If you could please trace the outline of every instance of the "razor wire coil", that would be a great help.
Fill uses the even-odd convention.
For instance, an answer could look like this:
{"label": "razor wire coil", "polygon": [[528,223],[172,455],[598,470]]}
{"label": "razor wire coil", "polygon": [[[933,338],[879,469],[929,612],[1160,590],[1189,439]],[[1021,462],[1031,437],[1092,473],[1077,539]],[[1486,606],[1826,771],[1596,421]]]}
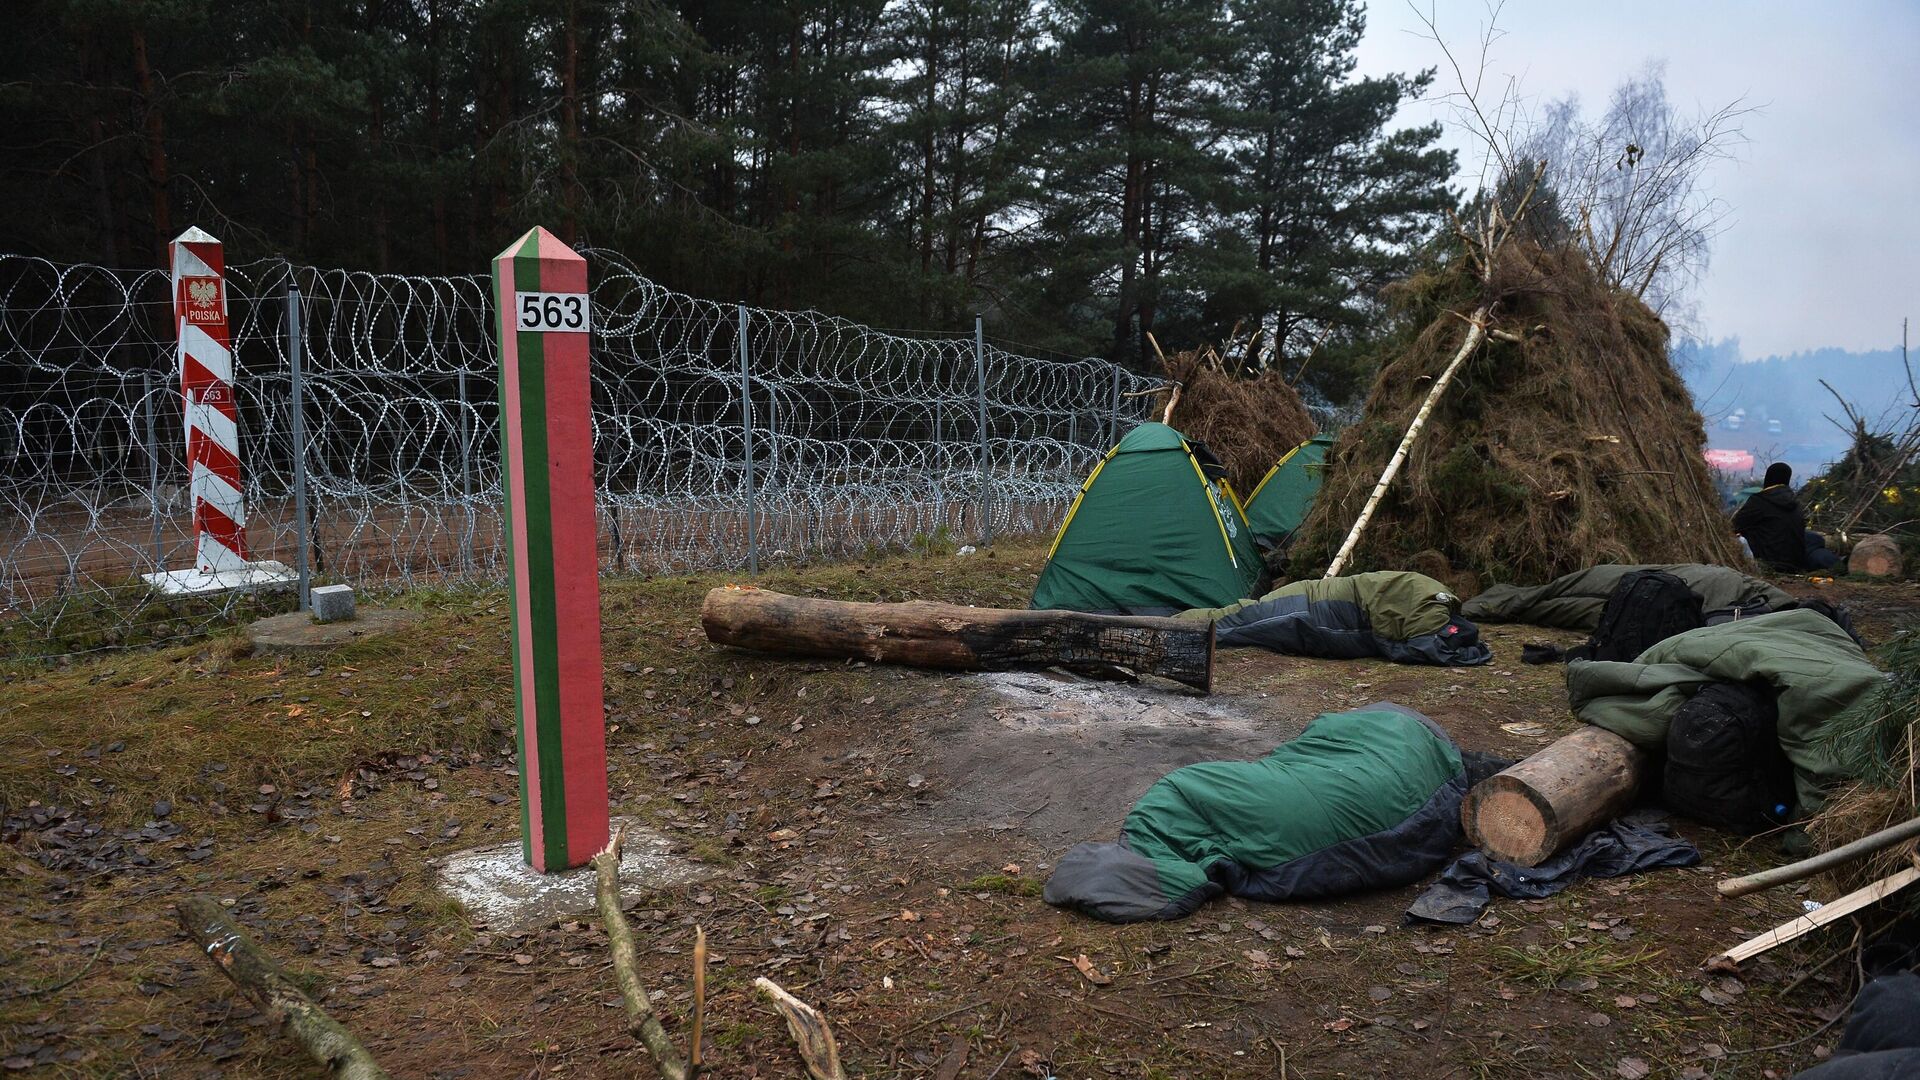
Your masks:
{"label": "razor wire coil", "polygon": [[[983,379],[971,335],[886,332],[818,312],[745,308],[748,368],[743,416],[739,306],[680,294],[648,280],[616,253],[588,248],[593,311],[592,412],[601,563],[608,572],[655,574],[742,567],[748,562],[747,503],[753,499],[763,560],[830,558],[1055,528],[1087,470],[1125,429],[1145,416],[1156,381],[1098,359],[1044,359],[986,344]],[[290,284],[301,294],[306,478],[315,579],[372,588],[501,581],[506,572],[499,514],[498,367],[489,276],[424,277],[309,267],[269,259],[226,268],[251,557],[291,562],[296,541],[286,304]],[[161,269],[129,271],[0,254],[0,657],[102,649],[191,636],[262,601],[242,594],[188,603],[156,596],[139,575],[191,564],[193,549],[169,278]]]}

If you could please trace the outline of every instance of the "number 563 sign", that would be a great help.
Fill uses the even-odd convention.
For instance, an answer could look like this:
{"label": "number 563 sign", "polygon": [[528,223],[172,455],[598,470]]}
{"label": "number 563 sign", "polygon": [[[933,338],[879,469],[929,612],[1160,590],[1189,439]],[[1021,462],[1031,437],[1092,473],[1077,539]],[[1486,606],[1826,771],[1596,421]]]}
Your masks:
{"label": "number 563 sign", "polygon": [[588,296],[582,293],[520,292],[515,294],[516,329],[520,331],[575,333],[587,333],[590,329],[590,308]]}

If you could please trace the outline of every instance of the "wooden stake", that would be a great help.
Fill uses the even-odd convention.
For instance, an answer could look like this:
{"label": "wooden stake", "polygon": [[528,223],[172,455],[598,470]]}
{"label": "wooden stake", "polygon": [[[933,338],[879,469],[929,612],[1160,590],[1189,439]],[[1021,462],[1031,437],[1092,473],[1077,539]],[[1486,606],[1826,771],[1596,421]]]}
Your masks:
{"label": "wooden stake", "polygon": [[1413,420],[1324,577],[1331,578],[1339,576],[1346,567],[1375,511],[1418,439],[1433,409],[1466,360],[1483,340],[1487,330],[1487,321],[1491,313],[1491,304],[1483,304],[1470,317],[1468,335],[1459,350],[1436,382]]}
{"label": "wooden stake", "polygon": [[1916,837],[1920,837],[1920,816],[1912,820],[1882,830],[1833,849],[1787,865],[1736,878],[1722,880],[1715,888],[1722,897],[1735,898],[1778,885],[1807,878]]}
{"label": "wooden stake", "polygon": [[1872,904],[1920,880],[1920,867],[1910,867],[1825,905],[1817,910],[1796,918],[1733,948],[1709,958],[1701,966],[1710,967],[1739,963],[1803,936]]}
{"label": "wooden stake", "polygon": [[1164,677],[1206,691],[1211,687],[1215,635],[1210,622],[1145,616],[1106,616],[1064,611],[975,608],[921,601],[901,603],[858,603],[799,597],[756,588],[728,586],[709,591],[700,616],[709,640],[717,644],[799,655],[860,658],[870,661],[956,670],[1008,670],[1061,666],[1110,674],[1115,667]]}
{"label": "wooden stake", "polygon": [[638,960],[632,931],[622,909],[619,880],[620,853],[624,835],[623,825],[592,860],[596,873],[596,907],[607,931],[616,979],[628,1015],[630,1030],[647,1050],[664,1080],[690,1080],[692,1074],[653,1010],[647,990],[640,978]]}
{"label": "wooden stake", "polygon": [[696,936],[693,954],[693,1009],[689,1045],[689,1077],[697,1076],[703,1067],[702,1045],[705,1016],[706,980],[708,949],[703,927],[696,925]]}
{"label": "wooden stake", "polygon": [[178,904],[178,919],[186,932],[225,975],[280,1025],[282,1032],[298,1044],[336,1080],[391,1080],[350,1030],[336,1021],[292,982],[283,969],[251,942],[218,902],[204,895],[195,895]]}
{"label": "wooden stake", "polygon": [[758,977],[753,984],[769,998],[785,1019],[811,1080],[846,1080],[832,1031],[824,1017],[815,1009],[766,977]]}

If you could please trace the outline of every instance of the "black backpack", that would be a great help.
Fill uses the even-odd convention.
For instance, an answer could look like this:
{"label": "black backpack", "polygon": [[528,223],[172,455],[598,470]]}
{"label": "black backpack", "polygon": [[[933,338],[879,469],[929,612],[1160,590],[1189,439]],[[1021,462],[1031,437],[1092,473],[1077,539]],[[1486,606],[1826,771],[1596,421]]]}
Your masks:
{"label": "black backpack", "polygon": [[1853,624],[1849,609],[1844,606],[1837,606],[1818,598],[1799,600],[1796,606],[1819,613],[1835,623],[1863,650],[1867,648],[1866,643],[1856,630]]}
{"label": "black backpack", "polygon": [[1715,683],[1705,686],[1676,711],[1668,731],[1662,798],[1670,810],[1703,823],[1743,833],[1755,833],[1785,822],[1794,800],[1793,769],[1780,745],[1777,733],[1778,712],[1773,692],[1767,686],[1748,683]]}
{"label": "black backpack", "polygon": [[1661,640],[1705,625],[1701,600],[1679,577],[1661,570],[1637,570],[1624,575],[1609,595],[1594,632],[1586,644],[1570,652],[1568,658],[1614,661],[1634,661],[1644,650]]}

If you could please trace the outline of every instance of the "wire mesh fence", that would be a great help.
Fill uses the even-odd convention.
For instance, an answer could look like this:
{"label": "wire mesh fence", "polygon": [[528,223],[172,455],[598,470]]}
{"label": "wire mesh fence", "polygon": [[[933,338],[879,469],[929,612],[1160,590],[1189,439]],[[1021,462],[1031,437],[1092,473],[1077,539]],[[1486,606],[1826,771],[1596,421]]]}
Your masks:
{"label": "wire mesh fence", "polygon": [[[965,336],[923,337],[886,332],[815,312],[772,311],[691,298],[648,281],[615,253],[588,250],[594,312],[593,419],[601,564],[607,572],[664,573],[960,542],[1053,529],[1088,469],[1125,428],[1145,415],[1148,399],[1130,394],[1156,383],[1104,361],[1040,359]],[[317,579],[375,588],[499,580],[505,572],[499,511],[498,395],[493,302],[487,277],[415,277],[320,269],[267,260],[226,269],[250,554],[291,564],[303,533]],[[183,638],[258,610],[290,610],[292,597],[242,593],[175,599],[156,594],[139,575],[191,565],[195,553],[168,276],[160,270],[126,271],[0,254],[0,657],[64,654]],[[307,529],[296,521],[288,286],[299,290]]]}

